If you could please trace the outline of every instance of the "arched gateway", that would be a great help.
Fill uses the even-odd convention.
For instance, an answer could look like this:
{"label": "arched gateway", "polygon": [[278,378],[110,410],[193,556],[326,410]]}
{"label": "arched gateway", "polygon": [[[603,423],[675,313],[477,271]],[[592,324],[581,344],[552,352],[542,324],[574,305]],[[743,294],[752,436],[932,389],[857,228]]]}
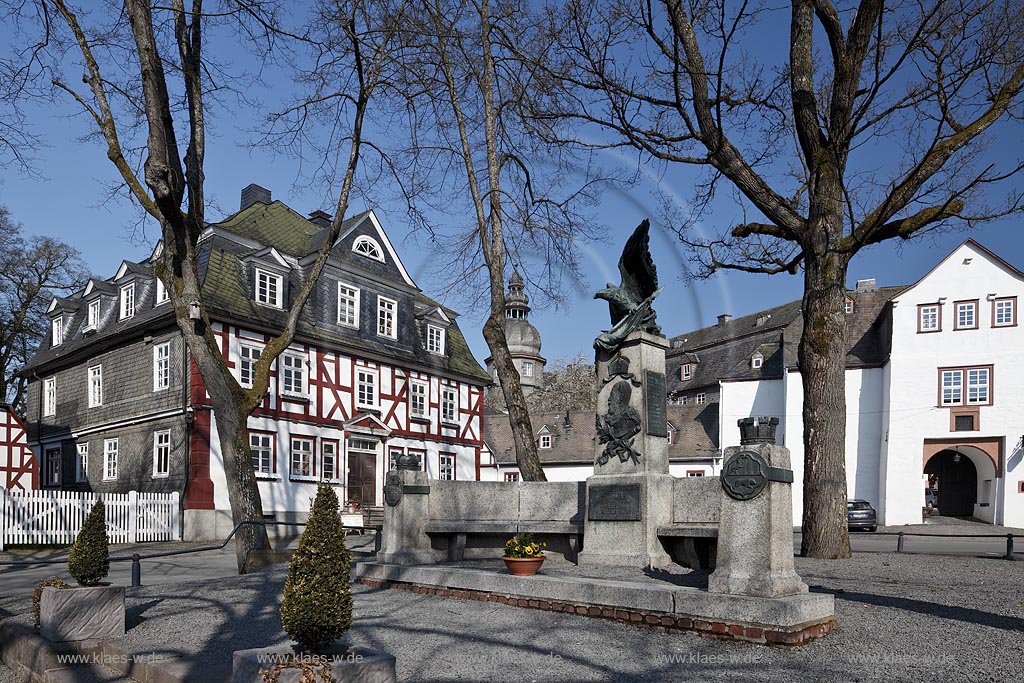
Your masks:
{"label": "arched gateway", "polygon": [[951,517],[976,517],[992,522],[992,512],[991,503],[995,498],[997,479],[1000,475],[1000,451],[997,444],[981,443],[946,443],[926,443],[923,470],[930,488],[938,494],[934,505],[940,515]]}

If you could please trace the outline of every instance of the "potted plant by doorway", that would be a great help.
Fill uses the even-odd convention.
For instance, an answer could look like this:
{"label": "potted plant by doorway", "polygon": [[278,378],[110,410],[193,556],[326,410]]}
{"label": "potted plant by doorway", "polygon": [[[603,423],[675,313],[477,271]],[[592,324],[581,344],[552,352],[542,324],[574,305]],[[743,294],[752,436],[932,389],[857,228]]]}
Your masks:
{"label": "potted plant by doorway", "polygon": [[330,485],[321,482],[314,498],[307,523],[290,563],[280,610],[281,621],[285,631],[296,644],[234,652],[232,682],[263,683],[373,681],[377,683],[395,682],[395,658],[389,654],[347,644],[338,640],[352,625],[352,598],[349,585],[351,556],[345,545],[345,531],[342,524],[337,496]]}
{"label": "potted plant by doorway", "polygon": [[69,553],[68,570],[78,583],[78,587],[67,589],[44,587],[40,597],[39,627],[42,635],[52,641],[103,640],[122,636],[125,632],[125,587],[100,583],[109,572],[109,557],[104,504],[101,498],[92,507]]}
{"label": "potted plant by doorway", "polygon": [[506,542],[503,559],[510,573],[516,576],[530,576],[535,575],[545,560],[543,550],[547,545],[542,542],[536,542],[531,533],[521,533]]}

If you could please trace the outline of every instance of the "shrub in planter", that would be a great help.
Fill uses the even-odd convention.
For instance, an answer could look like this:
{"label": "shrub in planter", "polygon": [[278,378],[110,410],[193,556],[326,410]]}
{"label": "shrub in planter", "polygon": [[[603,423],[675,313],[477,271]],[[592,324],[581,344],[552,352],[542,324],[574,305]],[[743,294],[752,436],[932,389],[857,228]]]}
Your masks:
{"label": "shrub in planter", "polygon": [[97,500],[84,522],[82,528],[69,553],[68,564],[69,573],[74,577],[80,586],[96,586],[109,572],[108,540],[105,522],[105,508],[102,500]]}
{"label": "shrub in planter", "polygon": [[339,503],[334,491],[328,484],[320,484],[305,528],[291,560],[285,585],[280,613],[284,630],[305,652],[318,653],[352,627],[352,599],[349,584],[351,555],[345,545],[345,534],[339,514]]}

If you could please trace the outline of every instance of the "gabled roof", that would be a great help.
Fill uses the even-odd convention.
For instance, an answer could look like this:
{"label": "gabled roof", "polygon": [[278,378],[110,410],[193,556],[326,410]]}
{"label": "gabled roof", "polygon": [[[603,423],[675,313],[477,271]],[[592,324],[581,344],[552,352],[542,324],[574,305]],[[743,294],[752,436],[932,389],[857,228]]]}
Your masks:
{"label": "gabled roof", "polygon": [[128,275],[153,276],[153,267],[124,260],[113,278],[115,282]]}
{"label": "gabled roof", "polygon": [[910,292],[928,278],[944,264],[954,258],[960,250],[966,247],[972,247],[986,257],[989,261],[1003,269],[1010,274],[1020,279],[1024,280],[1024,273],[1002,258],[972,238],[968,238],[949,253],[946,257],[941,260],[923,276],[910,286],[904,288],[901,294],[905,294]]}

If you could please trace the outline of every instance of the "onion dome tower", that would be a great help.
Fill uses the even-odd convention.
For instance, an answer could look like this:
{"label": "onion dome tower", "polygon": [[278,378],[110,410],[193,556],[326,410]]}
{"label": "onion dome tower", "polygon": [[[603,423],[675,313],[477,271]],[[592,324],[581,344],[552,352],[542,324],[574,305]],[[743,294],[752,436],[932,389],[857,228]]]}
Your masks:
{"label": "onion dome tower", "polygon": [[[505,308],[505,333],[510,353],[519,375],[524,393],[529,393],[541,386],[546,359],[541,354],[541,336],[537,329],[529,322],[528,317],[530,310],[528,295],[524,292],[524,283],[516,268],[509,280]],[[486,362],[488,371],[497,382],[496,370],[493,365],[493,358],[487,357]]]}

